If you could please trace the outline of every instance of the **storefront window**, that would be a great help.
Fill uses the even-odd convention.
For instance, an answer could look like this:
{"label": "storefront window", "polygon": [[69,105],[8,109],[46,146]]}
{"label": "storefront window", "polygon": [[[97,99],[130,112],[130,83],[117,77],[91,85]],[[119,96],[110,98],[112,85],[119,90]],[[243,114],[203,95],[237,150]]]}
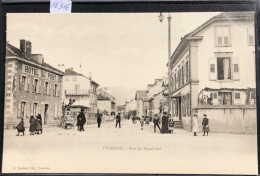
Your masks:
{"label": "storefront window", "polygon": [[219,104],[222,105],[232,105],[232,93],[230,92],[219,92],[218,94],[219,100]]}

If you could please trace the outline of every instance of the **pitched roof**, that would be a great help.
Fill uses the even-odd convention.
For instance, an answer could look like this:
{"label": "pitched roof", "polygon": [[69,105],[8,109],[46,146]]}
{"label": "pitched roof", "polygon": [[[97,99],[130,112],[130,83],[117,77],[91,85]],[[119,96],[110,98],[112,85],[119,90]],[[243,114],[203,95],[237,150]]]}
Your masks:
{"label": "pitched roof", "polygon": [[81,76],[90,80],[92,83],[97,85],[98,87],[99,85],[99,84],[93,80],[89,78],[84,75],[72,70],[73,69],[66,69],[65,72],[65,76]]}
{"label": "pitched roof", "polygon": [[21,50],[12,45],[8,43],[6,43],[6,57],[13,56],[15,56],[25,60],[27,60],[36,64],[39,64],[44,67],[48,68],[57,72],[58,72],[63,75],[64,73],[60,70],[52,66],[47,63],[44,62],[41,64],[33,59],[28,57],[21,52]]}
{"label": "pitched roof", "polygon": [[144,99],[145,99],[147,94],[146,91],[147,90],[138,90],[137,92],[136,90],[135,100]]}
{"label": "pitched roof", "polygon": [[[178,58],[174,58],[174,57],[182,47],[182,45],[185,45],[187,41],[187,40],[194,39],[202,39],[202,37],[200,36],[193,36],[215,21],[218,21],[232,19],[242,19],[240,18],[248,19],[254,17],[254,12],[225,12],[211,18],[193,30],[189,33],[182,37],[180,42],[173,53],[171,57],[171,63],[175,61]],[[196,38],[191,38],[191,37],[195,37]],[[168,63],[167,64],[168,66]]]}

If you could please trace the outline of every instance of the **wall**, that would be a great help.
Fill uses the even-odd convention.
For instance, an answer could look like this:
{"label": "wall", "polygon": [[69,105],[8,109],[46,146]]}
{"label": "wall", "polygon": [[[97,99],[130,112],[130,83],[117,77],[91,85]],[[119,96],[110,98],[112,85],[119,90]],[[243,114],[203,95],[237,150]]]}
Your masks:
{"label": "wall", "polygon": [[[17,125],[20,120],[20,112],[21,102],[26,102],[24,120],[25,126],[29,126],[29,116],[33,115],[32,110],[33,103],[37,103],[38,107],[36,113],[36,114],[40,113],[42,115],[43,123],[45,119],[47,125],[59,125],[61,120],[62,112],[61,114],[62,102],[61,94],[58,94],[58,96],[54,96],[53,91],[54,87],[54,83],[59,85],[57,89],[60,89],[62,84],[62,76],[58,76],[58,80],[53,81],[49,79],[47,81],[51,84],[51,88],[50,95],[44,95],[44,88],[43,84],[46,79],[29,75],[25,73],[22,73],[22,62],[13,62],[15,69],[15,81],[13,84],[13,80],[8,79],[8,82],[11,82],[12,87],[14,83],[15,88],[12,93],[11,93],[15,101],[12,107],[5,107],[5,110],[12,108],[13,113],[11,116],[5,115],[5,125],[7,128],[9,122],[10,126]],[[21,91],[20,88],[20,82],[19,77],[20,79],[21,74],[30,78],[30,83],[29,90]],[[32,88],[33,77],[39,79],[39,93],[32,93]],[[45,104],[49,105],[48,106],[48,110],[47,117],[44,117]],[[26,82],[25,86],[28,88],[28,84]],[[36,68],[38,67],[32,66]]]}
{"label": "wall", "polygon": [[[197,108],[198,114],[199,119],[200,131],[202,130],[202,120],[204,116],[202,115],[207,114],[207,118],[209,119],[209,124],[210,130],[211,132],[232,133],[251,133],[256,134],[257,130],[257,121],[256,106],[244,106],[216,107],[203,106]],[[184,124],[184,128],[188,130],[191,130],[191,119],[188,120],[183,122]]]}
{"label": "wall", "polygon": [[[215,22],[210,25],[199,32],[196,36],[203,36],[203,39],[200,41],[198,41],[198,57],[199,65],[198,63],[199,81],[199,90],[200,90],[206,87],[213,88],[247,88],[245,87],[256,88],[255,81],[255,60],[254,56],[255,46],[248,45],[247,36],[247,31],[248,27],[253,27],[255,23],[251,22],[241,21],[239,22]],[[225,81],[227,82],[219,81],[209,81],[209,58],[216,58],[215,53],[228,53],[232,56],[231,61],[233,57],[234,58],[238,58],[239,66],[239,71],[240,77],[239,81]],[[221,25],[231,25],[231,47],[216,47],[215,44],[214,33],[215,27]]]}

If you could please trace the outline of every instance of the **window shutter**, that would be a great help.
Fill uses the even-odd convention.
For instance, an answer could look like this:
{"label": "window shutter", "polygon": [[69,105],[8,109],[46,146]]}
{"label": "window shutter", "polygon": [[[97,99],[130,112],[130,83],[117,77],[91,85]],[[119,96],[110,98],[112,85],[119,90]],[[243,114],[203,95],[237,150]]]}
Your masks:
{"label": "window shutter", "polygon": [[[217,80],[217,69],[216,58],[209,58],[209,64],[208,68],[209,66],[208,72],[209,70],[209,80],[213,80],[211,81],[216,80]],[[214,69],[211,69],[212,65]]]}
{"label": "window shutter", "polygon": [[[233,69],[232,67],[233,73],[233,80],[239,80],[240,78],[240,69],[239,62],[239,58],[235,57],[233,59]],[[235,68],[236,66],[236,70]]]}

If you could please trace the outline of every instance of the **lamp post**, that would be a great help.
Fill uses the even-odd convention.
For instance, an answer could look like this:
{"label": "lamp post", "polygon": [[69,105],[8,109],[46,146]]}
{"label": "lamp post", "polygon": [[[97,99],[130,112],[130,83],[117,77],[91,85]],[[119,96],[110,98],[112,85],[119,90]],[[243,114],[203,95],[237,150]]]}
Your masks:
{"label": "lamp post", "polygon": [[[171,57],[171,19],[172,19],[170,15],[170,13],[167,18],[168,20],[168,65],[167,63],[168,69],[168,113],[167,115],[169,121],[170,116],[171,100],[171,63],[170,65]],[[160,15],[158,17],[160,22],[162,22],[164,17],[161,12]],[[166,131],[168,132],[168,124],[165,130]]]}

